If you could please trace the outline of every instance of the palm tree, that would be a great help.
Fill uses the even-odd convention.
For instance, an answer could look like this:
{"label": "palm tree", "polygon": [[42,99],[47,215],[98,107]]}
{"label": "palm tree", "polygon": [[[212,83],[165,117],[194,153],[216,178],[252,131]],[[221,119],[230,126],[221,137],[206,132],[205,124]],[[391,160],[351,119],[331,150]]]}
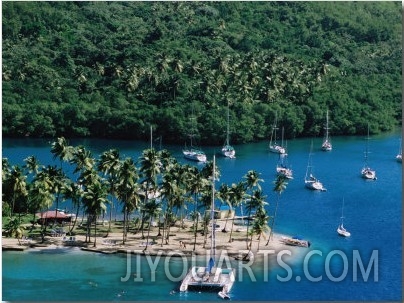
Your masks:
{"label": "palm tree", "polygon": [[255,218],[252,225],[251,236],[250,250],[251,252],[252,237],[254,234],[258,235],[257,251],[259,251],[260,241],[262,235],[265,239],[266,234],[270,229],[268,225],[268,221],[269,217],[263,207],[259,207],[257,210]]}
{"label": "palm tree", "polygon": [[138,183],[139,176],[133,159],[128,157],[123,161],[117,174],[117,179],[118,181],[116,189],[118,198],[123,204],[123,212],[124,216],[123,225],[123,244],[125,244],[127,238],[128,224],[128,218],[130,213],[139,207],[140,201],[140,187]]}
{"label": "palm tree", "polygon": [[190,178],[188,181],[188,187],[190,194],[195,196],[193,200],[194,204],[194,221],[195,219],[194,226],[194,242],[193,251],[195,251],[196,244],[197,232],[199,217],[199,213],[197,210],[198,208],[199,194],[202,190],[207,182],[207,179],[205,179],[200,171],[195,167],[192,168],[190,172]]}
{"label": "palm tree", "polygon": [[66,176],[63,171],[55,166],[48,165],[42,169],[42,172],[46,174],[50,179],[51,183],[51,192],[55,195],[56,199],[56,204],[55,221],[57,217],[58,202],[60,197],[60,194],[62,187],[66,180]]}
{"label": "palm tree", "polygon": [[[145,196],[144,205],[146,205],[151,191],[154,198],[156,194],[157,184],[157,176],[160,174],[162,165],[160,160],[159,155],[152,147],[151,149],[147,149],[143,151],[142,155],[139,160],[140,160],[140,172],[142,177],[144,178],[142,182],[145,188]],[[142,217],[142,236],[144,239],[143,228],[144,220]]]}
{"label": "palm tree", "polygon": [[[259,178],[259,173],[255,171],[251,170],[247,172],[247,173],[244,177],[245,181],[244,181],[246,192],[249,191],[253,191],[256,187],[258,193],[261,191],[261,187],[260,182],[263,182],[263,180]],[[247,200],[248,203],[246,209],[247,207],[248,215],[248,220],[250,220],[251,213],[257,205],[255,204],[256,200],[251,194]],[[248,247],[248,235],[250,223],[247,226],[247,249]]]}
{"label": "palm tree", "polygon": [[[43,168],[34,178],[32,184],[30,188],[29,197],[29,202],[30,208],[35,218],[36,211],[40,211],[47,210],[52,206],[55,197],[53,188],[55,183],[49,173],[50,169]],[[43,224],[41,228],[41,232],[42,242],[46,241],[45,240],[45,236],[47,224]]]}
{"label": "palm tree", "polygon": [[[56,141],[51,144],[51,152],[54,156],[53,157],[54,159],[59,158],[60,160],[60,170],[62,170],[62,165],[63,161],[70,161],[73,157],[74,148],[73,147],[68,145],[66,139],[63,137],[58,137]],[[56,207],[55,216],[57,217],[58,208],[59,200],[59,192],[58,190],[56,197]]]}
{"label": "palm tree", "polygon": [[268,245],[270,240],[272,240],[275,223],[276,216],[281,193],[285,190],[288,183],[285,181],[287,180],[285,176],[281,175],[278,175],[276,180],[274,182],[275,185],[273,190],[276,192],[277,192],[277,201],[276,205],[272,222],[271,230],[270,235],[266,244],[266,246]]}
{"label": "palm tree", "polygon": [[24,166],[24,168],[26,168],[28,172],[28,173],[32,173],[37,174],[39,170],[40,166],[38,159],[34,156],[30,156],[23,160],[27,163]]}
{"label": "palm tree", "polygon": [[[83,196],[91,186],[99,181],[99,176],[94,169],[95,160],[92,156],[91,152],[83,146],[78,146],[74,148],[72,160],[71,158],[70,163],[75,165],[74,173],[80,172],[78,179],[78,185],[82,187],[83,192]],[[90,240],[90,217],[87,221],[87,225],[86,242]],[[84,206],[83,198],[82,200],[83,206]],[[84,207],[84,213],[86,210]]]}
{"label": "palm tree", "polygon": [[217,191],[217,196],[221,201],[226,203],[229,207],[230,209],[226,218],[225,226],[224,227],[222,231],[223,232],[227,232],[226,228],[229,217],[231,213],[232,207],[231,203],[230,202],[231,193],[231,189],[227,184],[223,183],[220,187],[218,193]]}
{"label": "palm tree", "polygon": [[20,218],[16,217],[12,217],[4,227],[4,233],[9,237],[15,237],[18,241],[19,245],[21,245],[20,239],[22,238],[23,234],[23,228],[22,223]]}
{"label": "palm tree", "polygon": [[83,191],[82,186],[70,180],[70,181],[63,184],[62,189],[62,193],[64,200],[70,200],[72,201],[72,205],[76,208],[76,212],[75,219],[72,226],[70,228],[68,234],[71,235],[75,227],[79,213],[80,208],[81,204],[81,199],[83,195]]}
{"label": "palm tree", "polygon": [[[229,198],[229,200],[231,204],[234,208],[238,207],[242,202],[245,196],[245,186],[243,182],[240,182],[236,184],[233,183],[231,187]],[[227,242],[232,242],[232,235],[234,224],[234,220],[233,218],[230,234],[229,241]]]}
{"label": "palm tree", "polygon": [[114,198],[115,190],[117,182],[117,174],[119,170],[121,165],[119,151],[116,149],[111,149],[102,153],[98,162],[97,166],[98,170],[104,174],[109,176],[108,181],[109,186],[108,193],[111,195],[110,210],[108,234],[111,230],[112,210],[117,208],[114,205]]}
{"label": "palm tree", "polygon": [[[169,241],[169,232],[173,215],[173,208],[175,204],[180,198],[182,194],[181,188],[179,184],[178,176],[180,171],[181,166],[179,164],[175,164],[170,168],[165,170],[163,177],[163,180],[161,186],[162,197],[166,200],[166,208],[164,216],[164,226],[163,231],[166,231],[166,245]],[[163,245],[164,234],[161,241]]]}
{"label": "palm tree", "polygon": [[26,179],[26,177],[23,173],[22,169],[18,166],[13,166],[11,169],[7,179],[5,181],[4,179],[5,187],[9,189],[7,192],[10,192],[12,196],[11,197],[11,203],[12,201],[10,212],[10,217],[12,216],[15,210],[16,204],[17,199],[25,197],[28,195]]}
{"label": "palm tree", "polygon": [[59,158],[62,166],[62,162],[65,161],[70,161],[73,157],[74,148],[73,147],[68,145],[66,139],[63,137],[58,137],[56,141],[51,144],[51,152],[54,156],[53,157],[54,159]]}
{"label": "palm tree", "polygon": [[107,188],[105,184],[99,179],[93,183],[88,185],[87,189],[84,191],[82,200],[85,211],[87,215],[87,232],[90,236],[90,228],[92,221],[95,224],[94,229],[95,234],[94,235],[94,247],[96,247],[97,235],[97,218],[101,213],[106,211],[106,203],[108,202],[107,197]]}
{"label": "palm tree", "polygon": [[83,173],[87,171],[92,171],[93,168],[95,163],[95,159],[92,157],[92,153],[83,146],[77,146],[73,151],[72,155],[72,159],[70,161],[71,164],[75,164],[75,170],[72,172],[75,173],[79,172]]}
{"label": "palm tree", "polygon": [[149,243],[149,239],[150,231],[152,223],[152,219],[158,216],[160,216],[159,215],[161,211],[161,206],[159,202],[155,199],[151,199],[145,204],[144,209],[145,213],[149,218],[148,232],[146,240],[146,245],[144,251],[146,251],[148,247]]}
{"label": "palm tree", "polygon": [[[256,189],[258,190],[254,190],[254,191],[247,201],[246,209],[247,209],[248,213],[248,217],[249,219],[253,210],[259,211],[257,210],[262,210],[268,203],[264,201],[266,197],[261,190],[262,189]],[[247,249],[250,248],[251,250],[251,246],[252,238],[251,239],[250,244],[248,244],[248,232],[250,224],[248,224],[247,229]]]}

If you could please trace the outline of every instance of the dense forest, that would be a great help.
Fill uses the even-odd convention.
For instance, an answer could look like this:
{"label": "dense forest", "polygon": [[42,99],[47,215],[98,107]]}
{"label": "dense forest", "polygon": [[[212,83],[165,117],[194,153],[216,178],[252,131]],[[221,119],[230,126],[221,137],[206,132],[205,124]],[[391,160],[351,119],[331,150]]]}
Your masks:
{"label": "dense forest", "polygon": [[191,120],[196,122],[198,144],[220,144],[224,142],[228,105],[230,110],[231,142],[240,143],[269,138],[274,118],[278,116],[278,126],[285,127],[285,137],[322,136],[326,110],[330,111],[331,135],[364,134],[368,124],[372,133],[387,131],[401,124],[401,95],[402,23],[400,2],[135,2],[2,2],[3,49],[2,92],[3,136],[12,137],[96,137],[134,139],[147,139],[152,125],[156,136],[162,136],[165,142],[183,143],[189,134]]}

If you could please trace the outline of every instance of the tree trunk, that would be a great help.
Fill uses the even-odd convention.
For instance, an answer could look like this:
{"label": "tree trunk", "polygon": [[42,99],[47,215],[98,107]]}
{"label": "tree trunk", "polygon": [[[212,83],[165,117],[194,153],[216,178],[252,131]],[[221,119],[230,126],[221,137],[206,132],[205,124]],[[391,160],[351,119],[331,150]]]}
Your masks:
{"label": "tree trunk", "polygon": [[146,251],[148,248],[149,241],[149,237],[151,226],[152,216],[150,216],[148,230],[146,241],[146,246],[144,250],[142,251]]}
{"label": "tree trunk", "polygon": [[96,247],[97,235],[97,216],[93,216],[95,217],[94,223],[95,223],[94,231],[95,231],[94,239],[94,243],[93,247]]}

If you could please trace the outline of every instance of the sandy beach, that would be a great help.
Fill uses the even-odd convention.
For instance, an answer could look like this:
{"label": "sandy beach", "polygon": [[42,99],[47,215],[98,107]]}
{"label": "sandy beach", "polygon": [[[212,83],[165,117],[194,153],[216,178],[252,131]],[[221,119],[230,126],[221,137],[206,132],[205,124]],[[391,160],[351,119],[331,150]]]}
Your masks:
{"label": "sandy beach", "polygon": [[[85,242],[85,235],[79,234],[72,236],[61,235],[57,236],[46,236],[43,244],[40,238],[24,238],[19,241],[14,238],[10,238],[2,237],[2,249],[6,250],[23,251],[30,248],[41,249],[47,249],[69,247],[78,247],[85,251],[97,252],[106,254],[121,253],[128,253],[137,254],[182,256],[201,255],[209,254],[211,246],[210,231],[207,236],[205,245],[204,246],[205,238],[199,230],[194,251],[194,233],[190,230],[191,222],[187,222],[184,229],[178,226],[171,226],[169,244],[166,244],[158,234],[158,227],[152,227],[150,232],[149,243],[146,250],[147,230],[144,230],[145,238],[142,238],[142,232],[135,233],[131,232],[128,233],[127,241],[123,244],[122,237],[122,233],[115,232],[109,233],[107,237],[105,232],[100,232],[97,236],[96,246],[94,248],[94,241],[93,230],[90,244]],[[225,220],[218,220],[215,234],[216,250],[217,256],[225,252],[229,257],[236,258],[244,255],[248,252],[246,238],[246,228],[241,229],[234,225],[231,242],[229,242],[231,224],[227,223],[227,228],[228,232],[221,232],[225,224]],[[274,233],[272,240],[266,245],[268,237],[261,236],[258,250],[258,236],[253,236],[251,251],[256,259],[265,254],[264,250],[273,250],[277,252],[284,249],[295,249],[295,247],[287,246],[279,241],[282,235]]]}

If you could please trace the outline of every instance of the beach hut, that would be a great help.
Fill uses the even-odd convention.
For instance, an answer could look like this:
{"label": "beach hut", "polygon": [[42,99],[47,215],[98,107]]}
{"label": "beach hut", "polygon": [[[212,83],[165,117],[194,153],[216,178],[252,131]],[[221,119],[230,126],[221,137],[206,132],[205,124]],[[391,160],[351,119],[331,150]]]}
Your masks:
{"label": "beach hut", "polygon": [[56,222],[57,223],[61,224],[67,222],[71,222],[71,220],[72,216],[68,214],[65,214],[65,212],[61,211],[50,210],[45,212],[39,213],[35,213],[38,218],[37,223],[42,225],[43,224],[47,224]]}

